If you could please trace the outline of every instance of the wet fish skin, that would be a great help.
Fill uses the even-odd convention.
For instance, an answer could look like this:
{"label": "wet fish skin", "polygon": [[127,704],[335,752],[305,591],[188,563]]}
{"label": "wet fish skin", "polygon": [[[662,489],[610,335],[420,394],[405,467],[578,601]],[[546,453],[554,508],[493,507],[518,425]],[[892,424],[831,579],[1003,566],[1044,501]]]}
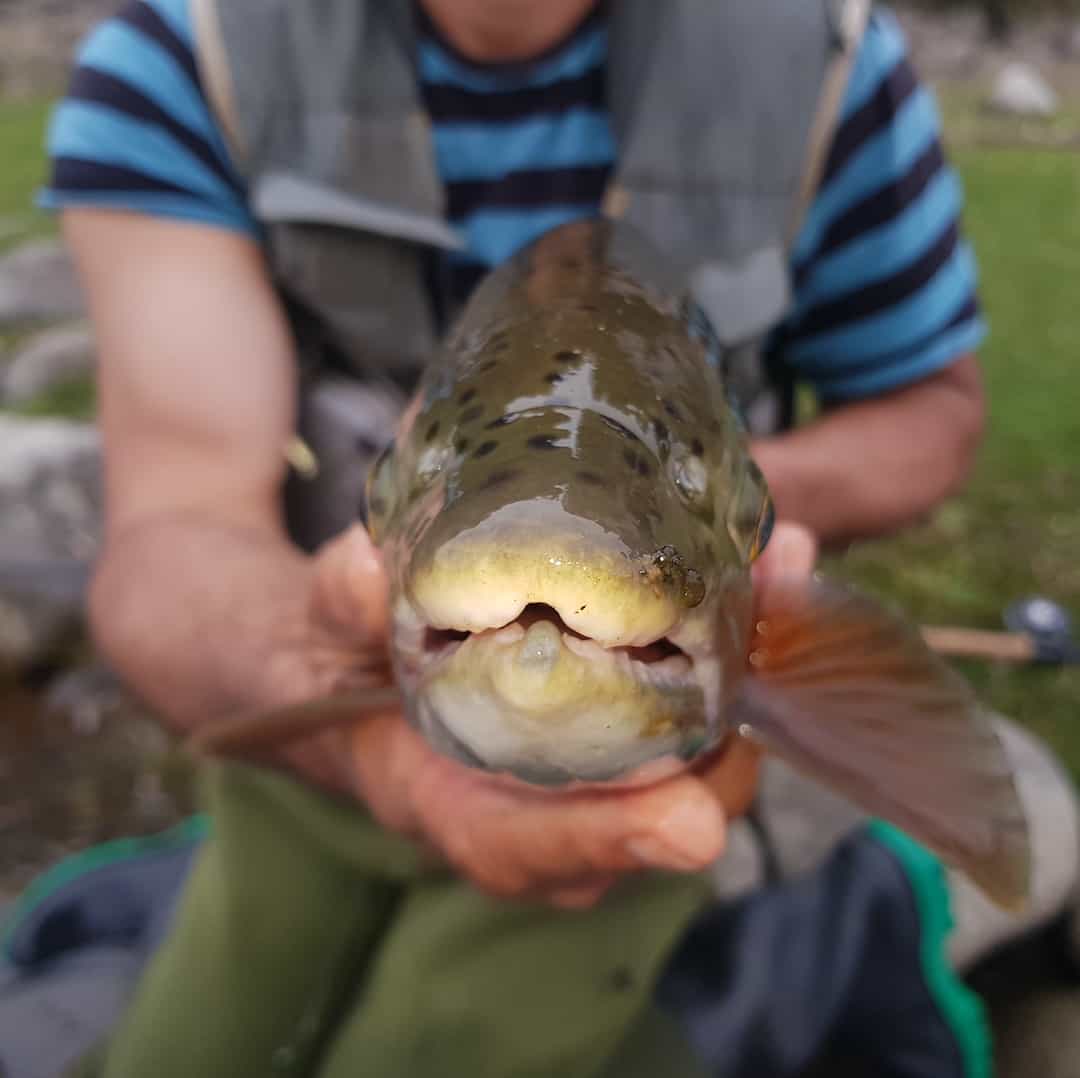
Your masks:
{"label": "wet fish skin", "polygon": [[[372,474],[369,520],[391,575],[395,667],[411,717],[438,747],[467,762],[545,783],[610,780],[667,753],[690,759],[725,737],[724,708],[742,672],[750,623],[749,563],[766,538],[772,511],[764,481],[745,450],[745,435],[699,342],[688,333],[682,298],[640,237],[591,220],[557,229],[485,280],[429,370],[389,449]],[[430,630],[471,634],[454,649],[433,653]],[[527,661],[530,648],[546,624],[553,634],[545,664]],[[523,610],[545,609],[540,628],[512,631]],[[677,653],[655,662],[637,661],[661,639]]]}

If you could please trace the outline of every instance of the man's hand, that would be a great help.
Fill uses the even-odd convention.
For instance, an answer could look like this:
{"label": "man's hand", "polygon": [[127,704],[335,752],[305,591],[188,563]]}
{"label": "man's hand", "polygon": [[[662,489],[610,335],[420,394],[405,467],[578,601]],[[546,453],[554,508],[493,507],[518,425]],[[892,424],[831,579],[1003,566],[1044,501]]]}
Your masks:
{"label": "man's hand", "polygon": [[[640,788],[552,792],[476,771],[436,754],[396,709],[364,717],[344,735],[357,793],[384,826],[422,841],[481,889],[498,896],[547,901],[567,908],[593,905],[621,875],[646,868],[680,871],[702,870],[723,852],[727,820],[746,811],[755,791],[759,751],[735,737],[690,772],[683,772]],[[359,639],[370,639],[371,627],[386,621],[379,604],[386,593],[366,536],[358,527],[330,545],[320,559],[328,586],[317,591],[336,606],[338,624]],[[806,576],[813,570],[816,548],[810,533],[797,525],[780,524],[754,570],[756,587],[777,576]]]}

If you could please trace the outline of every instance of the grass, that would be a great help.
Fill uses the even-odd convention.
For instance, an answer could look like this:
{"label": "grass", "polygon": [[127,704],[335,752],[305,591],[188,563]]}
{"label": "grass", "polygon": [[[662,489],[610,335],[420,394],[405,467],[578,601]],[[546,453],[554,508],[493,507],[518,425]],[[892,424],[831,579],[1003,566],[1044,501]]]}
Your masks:
{"label": "grass", "polygon": [[93,420],[96,413],[96,396],[93,381],[89,378],[75,378],[59,383],[25,403],[7,409],[13,414],[26,417],[39,417],[58,416],[85,421]]}
{"label": "grass", "polygon": [[[893,540],[865,544],[846,554],[832,570],[900,603],[921,621],[998,628],[1002,608],[1012,599],[1035,592],[1053,596],[1080,617],[1080,302],[1080,154],[1049,150],[1005,150],[980,147],[967,136],[974,130],[971,104],[953,95],[945,101],[945,116],[968,197],[967,227],[981,261],[983,298],[993,333],[982,354],[993,414],[979,469],[965,494],[941,508],[932,521]],[[963,667],[991,704],[1034,729],[1057,749],[1080,776],[1080,668],[1017,668],[971,663]],[[53,228],[50,218],[31,209],[32,192],[44,177],[41,149],[48,108],[44,102],[0,102],[0,246]],[[86,386],[68,386],[23,409],[33,414],[91,414],[93,397]],[[1065,123],[1080,122],[1080,111],[1071,110]]]}
{"label": "grass", "polygon": [[34,193],[45,178],[45,162],[43,150],[50,103],[39,100],[5,100],[0,98],[0,236],[0,251],[35,235],[47,234],[55,230],[53,219],[33,206]]}
{"label": "grass", "polygon": [[[1057,599],[1080,618],[1080,309],[1076,284],[1080,275],[1080,155],[1049,151],[960,148],[952,156],[964,179],[968,202],[967,227],[981,262],[983,302],[991,323],[991,336],[981,354],[991,406],[990,427],[976,475],[964,494],[943,507],[931,522],[892,540],[864,545],[846,555],[836,570],[897,601],[922,621],[991,628],[1000,627],[1001,608],[1012,599],[1037,592]],[[991,704],[1045,737],[1080,776],[1080,667],[1024,669],[967,662],[962,666]]]}

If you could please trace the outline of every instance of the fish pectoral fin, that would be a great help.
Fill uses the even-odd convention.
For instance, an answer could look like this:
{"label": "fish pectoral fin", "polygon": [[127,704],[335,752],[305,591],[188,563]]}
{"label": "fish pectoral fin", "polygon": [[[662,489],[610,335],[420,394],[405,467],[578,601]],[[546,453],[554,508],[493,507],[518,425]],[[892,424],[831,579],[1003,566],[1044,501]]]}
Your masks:
{"label": "fish pectoral fin", "polygon": [[746,679],[734,712],[742,734],[758,742],[802,772],[833,787],[865,811],[887,819],[966,874],[993,900],[1007,909],[1021,909],[1028,899],[1031,872],[1028,827],[1009,761],[992,722],[965,681],[927,648],[917,631],[875,601],[835,585],[815,581],[769,585],[761,599],[750,657],[752,676]]}
{"label": "fish pectoral fin", "polygon": [[333,727],[351,724],[374,712],[387,710],[400,704],[399,690],[393,685],[362,690],[358,689],[292,705],[264,713],[220,720],[203,725],[185,741],[185,748],[196,756],[246,756],[270,748],[277,748]]}

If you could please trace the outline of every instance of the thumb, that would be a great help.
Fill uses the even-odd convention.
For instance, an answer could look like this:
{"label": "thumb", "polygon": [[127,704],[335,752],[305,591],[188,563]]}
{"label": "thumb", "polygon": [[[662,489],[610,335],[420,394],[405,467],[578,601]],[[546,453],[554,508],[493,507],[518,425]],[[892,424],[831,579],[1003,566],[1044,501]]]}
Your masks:
{"label": "thumb", "polygon": [[316,620],[332,628],[363,639],[385,638],[388,628],[388,582],[382,560],[367,531],[361,524],[355,524],[323,546],[315,555],[312,612]]}
{"label": "thumb", "polygon": [[759,586],[784,578],[805,578],[812,574],[817,560],[818,544],[815,535],[803,525],[788,521],[778,521],[769,542],[753,567],[754,584]]}

